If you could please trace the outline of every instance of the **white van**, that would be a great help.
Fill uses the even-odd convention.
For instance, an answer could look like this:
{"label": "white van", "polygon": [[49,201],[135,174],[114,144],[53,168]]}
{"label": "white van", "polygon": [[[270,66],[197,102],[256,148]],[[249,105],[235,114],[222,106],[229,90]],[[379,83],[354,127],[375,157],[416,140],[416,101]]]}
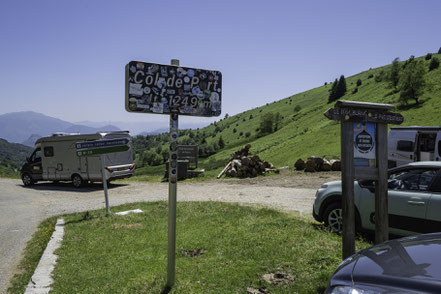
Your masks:
{"label": "white van", "polygon": [[35,149],[21,169],[21,175],[24,185],[28,186],[40,181],[71,181],[75,187],[79,187],[88,181],[93,182],[102,182],[101,165],[101,155],[82,157],[77,156],[75,145],[77,142],[92,141],[103,139],[110,139],[125,138],[129,139],[129,150],[122,152],[103,154],[106,177],[107,181],[130,177],[134,174],[134,155],[131,137],[128,131],[122,131],[116,132],[89,134],[71,134],[57,133],[51,136],[38,139],[35,144]]}
{"label": "white van", "polygon": [[416,161],[441,161],[441,146],[440,142],[441,138],[441,127],[432,127],[410,126],[408,127],[392,127],[388,135],[388,151],[389,167],[393,167]]}

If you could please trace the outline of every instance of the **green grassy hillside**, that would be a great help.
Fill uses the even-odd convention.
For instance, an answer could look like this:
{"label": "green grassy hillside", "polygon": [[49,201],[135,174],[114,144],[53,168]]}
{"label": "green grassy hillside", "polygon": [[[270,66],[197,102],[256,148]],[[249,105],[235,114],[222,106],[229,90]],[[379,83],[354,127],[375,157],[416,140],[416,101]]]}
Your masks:
{"label": "green grassy hillside", "polygon": [[[332,85],[328,84],[239,114],[222,120],[198,131],[200,132],[213,135],[217,126],[219,131],[213,136],[206,138],[207,142],[218,141],[221,135],[226,144],[225,148],[205,161],[207,169],[213,168],[212,164],[219,166],[237,149],[244,144],[249,142],[252,146],[252,152],[278,166],[291,166],[299,158],[306,158],[313,155],[334,158],[340,158],[340,126],[338,122],[328,120],[323,114],[328,108],[333,107],[334,103],[328,104],[329,91]],[[430,60],[426,61],[423,56],[415,59],[424,61],[426,71],[425,78],[426,84],[424,93],[420,99],[420,104],[416,105],[412,101],[406,106],[399,103],[399,96],[389,84],[385,77],[390,69],[390,65],[368,70],[346,78],[347,92],[341,99],[347,100],[382,103],[388,103],[396,106],[396,112],[400,112],[406,119],[402,126],[415,125],[433,126],[441,124],[441,68],[428,71]],[[281,119],[278,130],[271,134],[258,138],[256,130],[259,126],[262,116],[270,112],[275,113],[279,112]],[[352,94],[358,79],[362,81],[357,93]],[[433,57],[441,58],[440,54],[433,54]],[[302,109],[295,111],[297,105]],[[401,67],[405,60],[400,63]],[[249,137],[245,137],[248,132]]]}
{"label": "green grassy hillside", "polygon": [[19,176],[19,172],[18,172],[26,158],[26,157],[30,155],[33,149],[30,147],[23,145],[14,143],[10,143],[5,140],[0,138],[0,176],[15,177]]}

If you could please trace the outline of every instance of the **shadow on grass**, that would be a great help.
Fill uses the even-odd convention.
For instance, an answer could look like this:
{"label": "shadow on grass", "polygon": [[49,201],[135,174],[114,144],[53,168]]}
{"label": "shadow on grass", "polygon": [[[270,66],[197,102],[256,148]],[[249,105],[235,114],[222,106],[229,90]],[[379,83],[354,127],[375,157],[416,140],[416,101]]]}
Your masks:
{"label": "shadow on grass", "polygon": [[418,103],[406,104],[401,104],[397,106],[397,110],[403,111],[413,109],[417,109],[422,107],[424,103],[431,99],[429,98],[425,99],[420,99]]}
{"label": "shadow on grass", "polygon": [[167,286],[165,286],[163,290],[162,289],[161,294],[166,294],[170,293],[171,289],[171,287]]}
{"label": "shadow on grass", "polygon": [[[25,186],[22,184],[17,184],[17,185],[27,189],[31,189],[45,191],[58,191],[75,192],[84,193],[98,191],[103,190],[103,187],[102,183],[91,183],[87,184],[82,187],[78,188],[73,187],[71,182],[55,182],[57,183],[49,182],[44,182],[40,183],[30,186]],[[113,189],[119,187],[126,186],[129,184],[121,183],[108,183],[108,190]]]}

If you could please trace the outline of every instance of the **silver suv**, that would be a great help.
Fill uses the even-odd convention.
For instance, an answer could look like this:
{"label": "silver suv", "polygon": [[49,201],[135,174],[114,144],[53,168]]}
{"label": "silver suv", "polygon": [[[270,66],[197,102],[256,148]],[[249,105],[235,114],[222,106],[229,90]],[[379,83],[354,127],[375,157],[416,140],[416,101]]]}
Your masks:
{"label": "silver suv", "polygon": [[[395,168],[389,170],[388,193],[389,228],[390,233],[398,235],[411,235],[418,233],[441,232],[441,162],[432,162],[415,162]],[[322,222],[332,230],[339,233],[342,229],[342,220],[341,199],[342,191],[340,180],[323,184],[317,191],[313,209],[313,216],[317,221]],[[357,230],[375,230],[375,188],[374,181],[363,180],[354,182],[354,195],[356,226]]]}

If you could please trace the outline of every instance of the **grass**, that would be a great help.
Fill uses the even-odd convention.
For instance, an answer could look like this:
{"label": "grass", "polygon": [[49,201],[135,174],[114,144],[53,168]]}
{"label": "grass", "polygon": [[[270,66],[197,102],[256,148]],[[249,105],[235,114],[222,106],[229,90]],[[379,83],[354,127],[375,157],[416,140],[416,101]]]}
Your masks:
{"label": "grass", "polygon": [[57,218],[53,217],[48,219],[47,219],[40,223],[36,231],[30,241],[28,242],[24,252],[23,258],[18,267],[19,273],[15,274],[11,281],[11,285],[8,289],[8,293],[23,293],[26,286],[29,282],[38,263],[49,241],[54,229]]}
{"label": "grass", "polygon": [[[177,225],[176,282],[170,293],[244,293],[247,287],[258,288],[264,286],[271,293],[322,293],[326,288],[328,279],[341,260],[341,238],[308,220],[297,218],[285,213],[270,209],[212,202],[186,202],[178,204]],[[69,215],[65,216],[65,235],[61,248],[56,252],[59,256],[54,275],[53,293],[161,293],[166,282],[167,250],[167,202],[129,204],[112,208],[113,212],[137,208],[141,208],[145,213],[122,216],[112,215],[106,218],[104,210]],[[276,272],[283,272],[289,276],[286,282],[279,285],[274,285],[263,280],[262,275]],[[359,240],[357,250],[372,245]],[[200,256],[192,257],[192,252],[203,252]],[[10,293],[23,293],[17,290]]]}

